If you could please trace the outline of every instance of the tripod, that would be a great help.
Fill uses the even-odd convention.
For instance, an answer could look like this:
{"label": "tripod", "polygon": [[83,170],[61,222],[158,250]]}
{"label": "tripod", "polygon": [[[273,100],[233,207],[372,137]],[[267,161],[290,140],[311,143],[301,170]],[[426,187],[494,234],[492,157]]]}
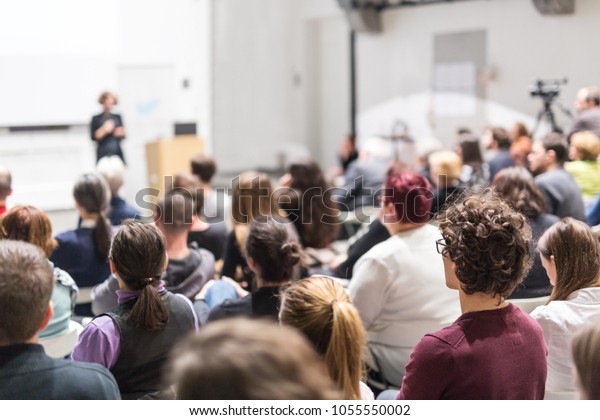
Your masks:
{"label": "tripod", "polygon": [[[544,104],[544,108],[538,113],[535,126],[532,132],[532,137],[534,136],[543,120],[546,120],[550,125],[552,132],[559,133],[563,134],[563,129],[557,125],[554,113],[552,107],[552,102],[556,95],[548,95],[542,97]],[[561,104],[557,104],[562,112],[569,117],[572,118],[572,113]]]}

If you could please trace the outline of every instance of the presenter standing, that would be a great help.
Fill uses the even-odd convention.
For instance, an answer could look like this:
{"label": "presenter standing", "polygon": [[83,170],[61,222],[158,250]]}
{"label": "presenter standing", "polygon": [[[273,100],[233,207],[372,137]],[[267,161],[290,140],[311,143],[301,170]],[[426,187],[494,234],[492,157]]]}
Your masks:
{"label": "presenter standing", "polygon": [[105,91],[100,95],[98,102],[103,106],[103,112],[93,117],[91,123],[91,139],[98,143],[97,152],[97,161],[106,156],[118,155],[125,163],[124,156],[121,147],[121,140],[125,138],[125,133],[121,116],[111,112],[113,106],[117,104],[117,98],[111,92]]}

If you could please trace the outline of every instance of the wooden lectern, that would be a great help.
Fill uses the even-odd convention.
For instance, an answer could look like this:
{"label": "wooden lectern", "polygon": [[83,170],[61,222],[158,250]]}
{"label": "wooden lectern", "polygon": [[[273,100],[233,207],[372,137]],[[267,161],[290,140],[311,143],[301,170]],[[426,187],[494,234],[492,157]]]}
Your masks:
{"label": "wooden lectern", "polygon": [[204,144],[202,139],[194,135],[183,135],[168,139],[160,139],[154,142],[146,144],[146,149],[148,180],[148,185],[159,190],[164,194],[165,182],[165,176],[174,176],[181,172],[190,172],[190,163],[193,156],[204,151]]}

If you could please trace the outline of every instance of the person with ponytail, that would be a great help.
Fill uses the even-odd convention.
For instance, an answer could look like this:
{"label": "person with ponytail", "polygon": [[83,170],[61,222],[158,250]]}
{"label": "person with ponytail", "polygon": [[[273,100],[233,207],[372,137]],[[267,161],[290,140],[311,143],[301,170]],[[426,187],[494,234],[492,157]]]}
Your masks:
{"label": "person with ponytail", "polygon": [[117,381],[123,399],[155,398],[168,396],[162,386],[162,369],[170,351],[177,342],[199,326],[191,301],[181,295],[169,293],[160,279],[167,265],[166,244],[164,236],[155,226],[128,219],[116,234],[110,250],[110,269],[118,281],[120,290],[117,291],[119,308],[94,318],[84,329],[72,354],[73,360],[98,363],[110,369]]}
{"label": "person with ponytail", "polygon": [[301,247],[295,239],[295,232],[290,224],[283,224],[272,218],[259,218],[250,223],[249,229],[244,248],[244,255],[249,267],[255,275],[256,290],[242,298],[238,300],[227,300],[220,305],[213,308],[208,317],[208,322],[236,316],[259,317],[269,317],[276,321],[278,317],[279,293],[281,286],[292,280],[299,278],[300,267],[303,256]]}
{"label": "person with ponytail", "polygon": [[281,292],[281,306],[279,317],[281,323],[298,329],[305,335],[325,360],[330,376],[342,391],[347,400],[374,399],[373,392],[361,381],[364,371],[364,356],[366,345],[366,334],[359,314],[342,286],[331,278],[323,276],[307,278],[290,284]]}
{"label": "person with ponytail", "polygon": [[[82,175],[77,181],[73,191],[76,208],[81,218],[77,229],[64,232],[56,236],[58,245],[50,258],[54,265],[66,271],[75,281],[79,288],[85,290],[103,282],[110,274],[110,269],[107,258],[109,253],[111,236],[111,228],[105,216],[110,200],[109,188],[105,180],[100,176],[92,173]],[[90,303],[77,305],[74,312],[80,316],[93,316]]]}

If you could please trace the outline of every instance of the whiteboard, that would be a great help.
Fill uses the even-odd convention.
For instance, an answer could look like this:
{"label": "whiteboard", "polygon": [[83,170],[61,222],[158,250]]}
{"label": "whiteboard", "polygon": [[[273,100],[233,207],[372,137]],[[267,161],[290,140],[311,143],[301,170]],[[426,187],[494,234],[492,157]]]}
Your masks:
{"label": "whiteboard", "polygon": [[100,112],[101,108],[97,100],[102,90],[110,90],[116,87],[117,72],[115,60],[107,57],[42,56],[1,56],[0,61],[0,126],[89,124],[92,116]]}

